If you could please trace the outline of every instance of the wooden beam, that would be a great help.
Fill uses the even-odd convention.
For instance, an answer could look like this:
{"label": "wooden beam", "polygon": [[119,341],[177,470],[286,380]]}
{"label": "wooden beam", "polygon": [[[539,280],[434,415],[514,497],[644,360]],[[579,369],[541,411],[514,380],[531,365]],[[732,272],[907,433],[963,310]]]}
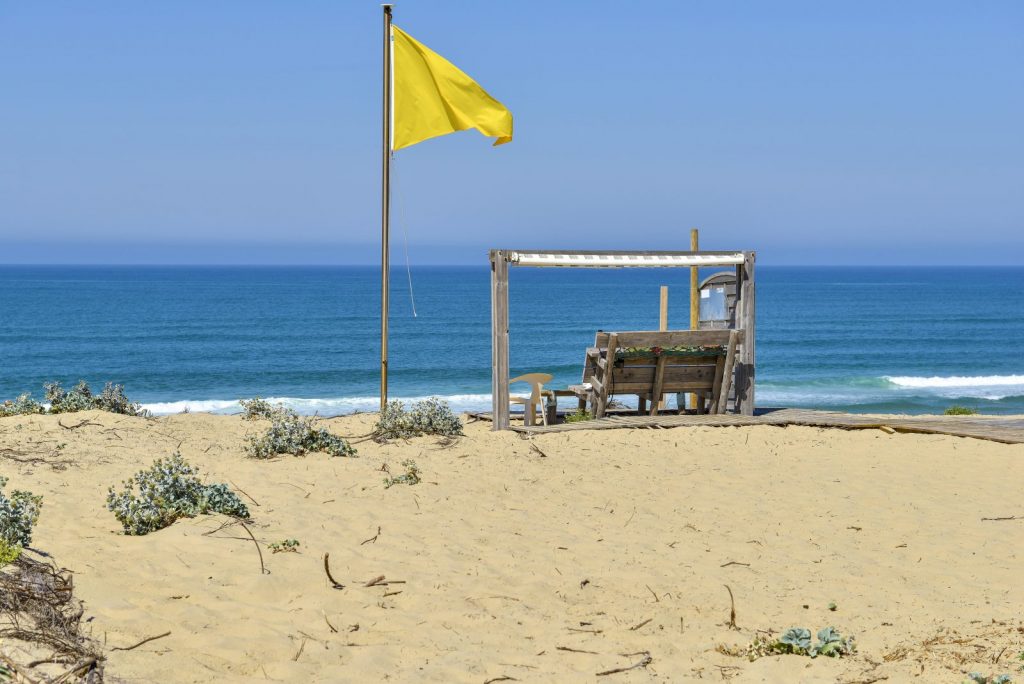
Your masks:
{"label": "wooden beam", "polygon": [[737,293],[738,297],[737,326],[743,330],[743,336],[736,373],[736,394],[737,412],[746,415],[753,415],[755,404],[755,294],[754,278],[755,252],[746,252],[744,264],[737,267]]}
{"label": "wooden beam", "polygon": [[502,250],[490,250],[491,268],[492,332],[492,430],[496,431],[508,429],[510,425],[509,390],[509,331],[508,264],[506,252]]}

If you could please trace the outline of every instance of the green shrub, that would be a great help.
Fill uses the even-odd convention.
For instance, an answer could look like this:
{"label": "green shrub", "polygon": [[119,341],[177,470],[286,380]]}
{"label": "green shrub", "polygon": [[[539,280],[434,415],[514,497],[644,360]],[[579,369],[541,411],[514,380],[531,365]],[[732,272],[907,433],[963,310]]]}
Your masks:
{"label": "green shrub", "polygon": [[402,465],[405,469],[405,473],[397,477],[390,476],[384,479],[385,489],[398,484],[402,484],[413,485],[418,484],[421,480],[421,472],[414,460],[403,460]]}
{"label": "green shrub", "polygon": [[964,680],[964,684],[1012,684],[1012,678],[1009,674],[991,675],[986,675],[976,672],[970,672],[966,680]]}
{"label": "green shrub", "polygon": [[461,422],[446,402],[434,396],[416,403],[407,409],[401,401],[391,401],[386,404],[373,431],[374,436],[378,441],[392,439],[406,439],[425,435],[458,436],[463,434]]}
{"label": "green shrub", "polygon": [[825,627],[817,632],[817,642],[812,644],[811,631],[805,628],[789,628],[777,640],[769,634],[759,634],[748,647],[733,649],[720,646],[719,651],[730,655],[745,656],[752,661],[767,656],[785,654],[803,655],[813,658],[820,656],[829,657],[840,657],[853,654],[856,650],[853,637],[843,638],[833,627]]}
{"label": "green shrub", "polygon": [[243,409],[243,419],[247,420],[266,419],[272,419],[274,415],[286,409],[280,405],[274,405],[258,396],[248,400],[238,400]]}
{"label": "green shrub", "polygon": [[44,383],[45,398],[50,404],[50,413],[68,413],[94,409],[120,414],[135,416],[147,416],[148,412],[142,409],[140,404],[131,402],[125,395],[123,386],[107,382],[99,395],[94,395],[85,380],[80,380],[78,384],[66,391],[59,382]]}
{"label": "green shrub", "polygon": [[953,416],[958,415],[978,415],[979,411],[973,408],[955,405],[945,409],[944,414]]}
{"label": "green shrub", "polygon": [[44,412],[44,407],[33,399],[28,392],[19,396],[14,400],[6,400],[0,404],[0,417],[19,415],[23,415],[40,414]]}
{"label": "green shrub", "polygon": [[324,428],[315,427],[313,418],[300,417],[295,411],[281,407],[270,410],[271,427],[261,435],[253,435],[248,438],[247,452],[254,458],[270,458],[279,454],[303,455],[309,452],[325,452],[332,456],[341,457],[355,456],[356,451],[344,438],[334,435]]}
{"label": "green shrub", "polygon": [[566,414],[565,419],[565,423],[572,423],[588,421],[593,419],[592,415],[584,409],[577,409],[577,411],[571,414]]}
{"label": "green shrub", "polygon": [[219,513],[240,518],[249,518],[248,507],[224,484],[203,484],[197,475],[197,471],[177,453],[167,459],[157,459],[150,469],[139,471],[133,478],[122,483],[123,490],[118,494],[113,486],[108,489],[107,507],[122,525],[127,535],[144,535],[168,526],[180,518],[212,513]]}
{"label": "green shrub", "polygon": [[32,529],[37,522],[42,504],[42,497],[23,490],[12,490],[9,496],[2,492],[8,481],[6,477],[0,476],[0,567],[14,561],[20,556],[22,549],[31,543]]}

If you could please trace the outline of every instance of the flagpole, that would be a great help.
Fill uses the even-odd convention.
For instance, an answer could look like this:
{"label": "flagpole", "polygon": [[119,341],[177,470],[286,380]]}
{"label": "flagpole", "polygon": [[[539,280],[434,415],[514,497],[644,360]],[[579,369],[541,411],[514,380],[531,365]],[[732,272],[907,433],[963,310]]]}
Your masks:
{"label": "flagpole", "polygon": [[389,309],[389,244],[390,198],[391,110],[392,71],[391,62],[391,38],[392,4],[384,4],[383,44],[382,139],[382,209],[381,242],[381,366],[380,405],[381,412],[386,407],[388,394],[388,331]]}

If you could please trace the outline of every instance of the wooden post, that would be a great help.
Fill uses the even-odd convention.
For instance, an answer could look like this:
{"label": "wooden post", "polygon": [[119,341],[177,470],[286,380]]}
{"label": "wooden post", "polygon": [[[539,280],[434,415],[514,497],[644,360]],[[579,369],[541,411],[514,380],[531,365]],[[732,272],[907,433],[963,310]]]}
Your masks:
{"label": "wooden post", "polygon": [[668,295],[669,293],[668,286],[660,286],[660,305],[659,328],[660,331],[668,331]]}
{"label": "wooden post", "polygon": [[755,252],[745,252],[744,264],[737,266],[737,288],[738,300],[737,323],[745,331],[736,371],[736,407],[738,412],[744,415],[753,415],[755,406],[755,284],[754,278]]}
{"label": "wooden post", "polygon": [[[690,329],[695,330],[699,328],[699,268],[695,266],[690,268]],[[696,228],[692,228],[690,234],[690,245],[691,251],[695,252],[699,251],[699,230]],[[691,392],[689,402],[692,407],[696,408],[699,400],[698,395]]]}
{"label": "wooden post", "polygon": [[[669,291],[668,286],[660,286],[660,304],[659,331],[668,331],[668,297]],[[658,410],[665,409],[665,403],[663,397],[657,396],[652,396],[652,415],[657,414],[653,407],[656,405]],[[643,405],[641,402],[640,407],[640,413],[643,413]]]}
{"label": "wooden post", "polygon": [[490,250],[491,270],[492,330],[492,431],[508,429],[510,424],[509,391],[509,336],[508,273],[509,265],[506,252],[499,250]]}

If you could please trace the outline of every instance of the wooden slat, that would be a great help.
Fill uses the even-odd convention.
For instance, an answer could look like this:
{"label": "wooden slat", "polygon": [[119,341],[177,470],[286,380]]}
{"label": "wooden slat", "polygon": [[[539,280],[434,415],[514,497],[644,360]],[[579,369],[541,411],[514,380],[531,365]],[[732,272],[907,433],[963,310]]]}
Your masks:
{"label": "wooden slat", "polygon": [[1012,444],[1024,444],[1024,419],[1018,418],[924,416],[908,417],[880,417],[800,409],[783,409],[757,416],[733,414],[632,416],[609,415],[601,419],[526,429],[516,426],[514,430],[532,434],[539,433],[602,429],[742,426],[749,425],[770,425],[777,426],[798,425],[823,428],[858,429],[876,429],[884,427],[900,432],[934,434],[981,439]]}
{"label": "wooden slat", "polygon": [[661,332],[657,331],[619,331],[615,333],[618,337],[618,344],[622,347],[656,347],[725,345],[728,341],[728,330],[675,330]]}
{"label": "wooden slat", "polygon": [[657,359],[657,364],[654,370],[652,398],[651,406],[650,415],[657,415],[658,409],[662,395],[665,377],[665,369],[667,360],[667,356],[662,356]]}
{"label": "wooden slat", "polygon": [[730,389],[732,385],[734,373],[734,366],[737,348],[737,342],[742,332],[733,329],[730,333],[730,339],[724,364],[721,384],[718,390],[717,414],[722,414],[726,413]]}

